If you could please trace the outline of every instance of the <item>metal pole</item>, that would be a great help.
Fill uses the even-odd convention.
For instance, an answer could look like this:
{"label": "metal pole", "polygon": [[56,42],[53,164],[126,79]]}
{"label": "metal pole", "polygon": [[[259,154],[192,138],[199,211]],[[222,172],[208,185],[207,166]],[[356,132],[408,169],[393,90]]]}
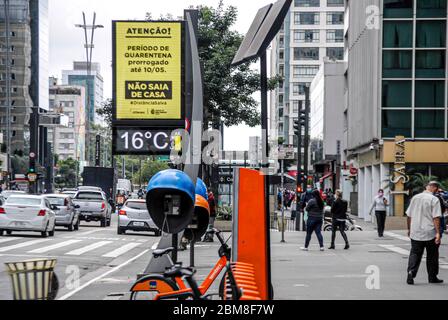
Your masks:
{"label": "metal pole", "polygon": [[284,161],[282,158],[281,163],[281,181],[282,197],[281,201],[282,215],[282,219],[281,223],[282,229],[282,238],[281,243],[285,243],[285,227],[284,223],[285,219],[285,215],[284,196]]}
{"label": "metal pole", "polygon": [[193,268],[195,267],[195,247],[196,239],[195,241],[194,237],[190,244],[190,267]]}
{"label": "metal pole", "polygon": [[10,6],[10,0],[4,0],[5,12],[5,19],[6,41],[6,111],[7,115],[6,119],[7,129],[6,145],[7,145],[6,151],[7,155],[7,170],[9,174],[8,179],[8,185],[12,178],[12,166],[11,157],[12,153],[11,146],[11,68],[10,45],[10,18],[9,14]]}
{"label": "metal pole", "polygon": [[[269,161],[268,122],[268,88],[267,65],[267,61],[266,52],[263,52],[260,58],[261,91],[261,108],[262,136],[263,158],[263,167],[267,169],[269,168]],[[268,225],[266,229],[267,246],[266,256],[267,254],[267,273],[268,277],[267,282],[268,286],[272,287],[271,268],[271,243],[269,221],[270,223],[270,189],[268,172],[266,172],[265,179],[265,202],[266,220]],[[268,295],[269,301],[273,299],[271,290],[268,290]]]}
{"label": "metal pole", "polygon": [[[297,214],[296,219],[296,231],[305,231],[304,224],[304,213],[300,205],[300,198],[301,194],[298,191],[300,187],[304,191],[302,183],[303,183],[302,179],[302,125],[300,124],[299,127],[298,143],[297,172],[297,179],[296,184],[297,182],[296,195],[296,210]],[[299,116],[302,109],[302,105],[299,105],[300,110],[299,111]],[[299,118],[299,124],[300,120]]]}
{"label": "metal pole", "polygon": [[306,86],[305,91],[305,100],[306,98],[305,105],[306,118],[305,127],[305,134],[304,155],[304,174],[305,178],[304,183],[307,185],[309,170],[309,151],[310,140],[309,136],[310,126],[310,90],[309,86]]}

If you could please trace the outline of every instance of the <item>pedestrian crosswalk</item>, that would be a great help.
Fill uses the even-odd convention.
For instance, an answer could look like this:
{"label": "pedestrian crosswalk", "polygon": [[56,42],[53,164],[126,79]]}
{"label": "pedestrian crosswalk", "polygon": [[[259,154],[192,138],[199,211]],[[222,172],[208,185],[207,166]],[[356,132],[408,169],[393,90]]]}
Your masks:
{"label": "pedestrian crosswalk", "polygon": [[31,257],[38,255],[64,256],[69,257],[78,257],[86,255],[105,258],[117,258],[136,249],[146,249],[151,248],[153,242],[146,243],[142,240],[136,241],[125,241],[121,239],[115,241],[111,240],[89,240],[76,238],[74,239],[58,238],[36,239],[13,237],[0,238],[0,255],[5,254],[9,256],[17,255],[18,256],[28,255]]}

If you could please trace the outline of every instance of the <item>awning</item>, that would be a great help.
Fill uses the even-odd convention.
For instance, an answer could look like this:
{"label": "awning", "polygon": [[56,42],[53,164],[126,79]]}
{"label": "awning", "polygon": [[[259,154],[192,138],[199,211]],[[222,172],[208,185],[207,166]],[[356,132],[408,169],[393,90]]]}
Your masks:
{"label": "awning", "polygon": [[320,179],[320,183],[322,183],[329,178],[332,178],[334,174],[335,173],[330,172],[332,173],[329,173],[324,176]]}

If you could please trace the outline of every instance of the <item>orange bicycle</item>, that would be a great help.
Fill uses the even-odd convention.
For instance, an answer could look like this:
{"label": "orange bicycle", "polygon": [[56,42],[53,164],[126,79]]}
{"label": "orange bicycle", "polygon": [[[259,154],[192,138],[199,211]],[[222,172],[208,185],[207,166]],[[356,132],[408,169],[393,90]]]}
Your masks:
{"label": "orange bicycle", "polygon": [[[223,299],[226,279],[230,279],[232,290],[231,294],[236,298],[238,297],[238,290],[233,280],[232,268],[230,268],[231,250],[221,235],[221,231],[215,229],[211,232],[216,235],[221,244],[219,251],[220,259],[204,281],[199,287],[193,279],[195,270],[188,268],[182,268],[182,264],[175,264],[169,255],[175,248],[162,249],[153,251],[153,255],[156,259],[166,255],[170,262],[171,268],[164,273],[164,275],[156,274],[148,275],[141,278],[135,283],[131,289],[131,300],[163,300],[174,299],[179,300],[191,298],[194,299],[206,299],[214,295],[205,296],[208,291],[224,269],[226,269],[226,274],[220,283],[219,296]],[[188,283],[188,288],[183,279]]]}

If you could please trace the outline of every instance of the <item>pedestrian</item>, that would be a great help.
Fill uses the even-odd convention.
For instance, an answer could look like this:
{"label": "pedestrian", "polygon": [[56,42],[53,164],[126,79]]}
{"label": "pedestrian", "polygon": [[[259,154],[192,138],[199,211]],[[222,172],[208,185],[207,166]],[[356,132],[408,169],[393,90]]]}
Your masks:
{"label": "pedestrian", "polygon": [[279,189],[277,194],[278,208],[279,211],[282,210],[282,191]]}
{"label": "pedestrian", "polygon": [[442,215],[441,216],[440,221],[441,219],[440,226],[440,232],[442,238],[446,228],[446,222],[445,215],[448,211],[448,203],[445,199],[445,192],[441,189],[439,189],[434,195],[438,198],[440,202]]}
{"label": "pedestrian", "polygon": [[380,238],[384,237],[385,226],[387,213],[387,208],[389,205],[388,200],[385,198],[383,189],[378,190],[378,194],[374,199],[373,203],[370,209],[369,213],[371,216],[374,209],[375,211],[375,217],[376,215],[378,235]]}
{"label": "pedestrian", "polygon": [[408,234],[411,239],[411,252],[409,258],[407,280],[407,284],[413,285],[425,250],[427,255],[426,260],[429,284],[439,284],[444,282],[438,278],[439,268],[439,247],[441,243],[440,224],[440,219],[442,214],[440,201],[434,194],[439,190],[439,183],[434,181],[428,184],[424,192],[413,197],[406,213],[408,217]]}
{"label": "pedestrian", "polygon": [[331,211],[332,217],[332,240],[330,250],[334,250],[335,248],[336,233],[338,228],[345,242],[345,250],[348,250],[350,247],[347,235],[345,231],[346,227],[346,223],[348,207],[348,202],[343,199],[343,194],[341,190],[337,190],[335,195],[336,199],[333,203]]}
{"label": "pedestrian", "polygon": [[311,239],[313,233],[316,233],[319,243],[321,252],[325,250],[324,246],[324,242],[322,234],[322,230],[324,214],[324,203],[319,190],[315,190],[312,194],[313,198],[308,203],[306,209],[307,214],[308,212],[307,229],[305,247],[300,248],[304,251],[308,251]]}
{"label": "pedestrian", "polygon": [[208,230],[204,238],[204,242],[214,242],[213,235],[214,234],[210,231],[214,228],[214,225],[216,217],[216,203],[214,195],[212,191],[210,191],[208,195],[208,201],[210,209],[210,217]]}

